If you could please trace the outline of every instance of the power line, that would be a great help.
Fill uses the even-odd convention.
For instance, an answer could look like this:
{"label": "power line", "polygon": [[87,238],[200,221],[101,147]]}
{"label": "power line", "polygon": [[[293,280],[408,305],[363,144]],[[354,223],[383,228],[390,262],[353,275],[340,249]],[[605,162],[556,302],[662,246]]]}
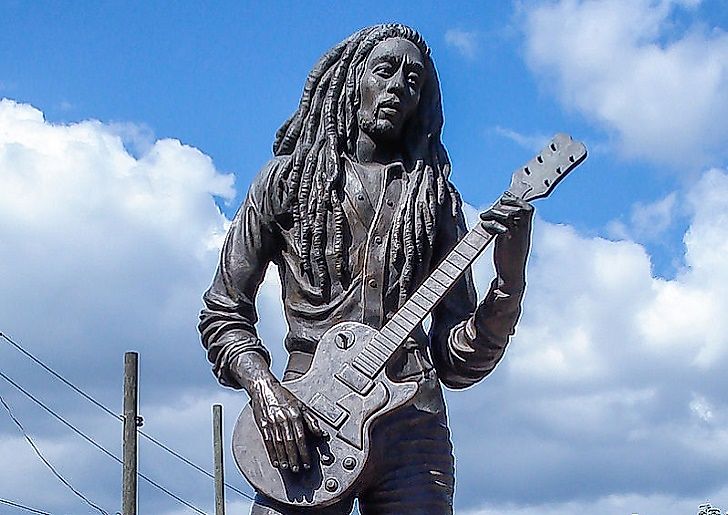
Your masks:
{"label": "power line", "polygon": [[[0,331],[0,336],[24,355],[30,359],[50,374],[97,407],[111,416],[123,422],[123,416],[113,412],[112,410],[75,385],[20,345],[20,344],[4,333]],[[144,438],[199,472],[214,480],[214,475],[155,438],[141,430],[137,432]],[[253,497],[225,481],[224,486],[249,500],[254,501]]]}
{"label": "power line", "polygon": [[0,394],[0,402],[4,407],[12,420],[23,435],[38,457],[61,483],[65,485],[71,492],[90,506],[104,515],[109,515],[107,512],[94,503],[78,490],[67,480],[63,477],[43,454],[26,431],[22,424],[14,414],[10,407]]}
{"label": "power line", "polygon": [[0,498],[0,504],[4,504],[10,506],[22,509],[29,512],[41,515],[52,515],[50,513],[32,508],[15,502]]}
{"label": "power line", "polygon": [[[6,381],[43,409],[48,413],[90,444],[120,464],[123,464],[122,460],[67,421],[46,405],[1,371],[0,372],[0,377]],[[145,475],[139,472],[138,476],[154,487],[196,512],[202,515],[207,515],[206,513],[180,497]]]}

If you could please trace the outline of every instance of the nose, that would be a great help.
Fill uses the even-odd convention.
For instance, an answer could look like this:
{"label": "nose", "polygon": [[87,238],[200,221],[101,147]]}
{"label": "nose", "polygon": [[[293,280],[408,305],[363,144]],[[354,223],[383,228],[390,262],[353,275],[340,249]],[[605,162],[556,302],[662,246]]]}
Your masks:
{"label": "nose", "polygon": [[400,67],[389,79],[387,85],[387,91],[393,93],[402,94],[405,90],[405,79],[402,67]]}

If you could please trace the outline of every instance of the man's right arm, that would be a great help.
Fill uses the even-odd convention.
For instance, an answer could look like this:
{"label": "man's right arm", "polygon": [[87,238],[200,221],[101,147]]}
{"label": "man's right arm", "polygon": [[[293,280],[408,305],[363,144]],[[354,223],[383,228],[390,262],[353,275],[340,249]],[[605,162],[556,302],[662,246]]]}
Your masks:
{"label": "man's right arm", "polygon": [[244,388],[251,400],[252,409],[273,466],[297,472],[311,467],[311,460],[306,441],[305,428],[318,438],[323,435],[316,420],[300,401],[284,387],[270,371],[270,355],[257,336],[255,325],[258,319],[254,301],[268,265],[279,251],[282,239],[275,223],[275,207],[271,205],[271,199],[276,197],[276,177],[280,161],[273,161],[255,178],[243,205],[236,215],[228,231],[221,253],[220,262],[211,287],[203,296],[205,306],[200,316],[199,331],[214,372],[221,384],[235,388]]}
{"label": "man's right arm", "polygon": [[254,181],[242,206],[237,213],[230,226],[222,248],[218,267],[211,286],[203,296],[204,307],[200,315],[199,329],[203,346],[207,349],[208,360],[213,364],[213,372],[223,385],[235,388],[244,386],[233,375],[233,363],[245,352],[256,352],[266,363],[270,363],[270,355],[258,338],[255,326],[258,320],[254,299],[262,282],[268,265],[273,258],[279,241],[273,221],[273,210],[266,198],[273,165],[267,165]]}

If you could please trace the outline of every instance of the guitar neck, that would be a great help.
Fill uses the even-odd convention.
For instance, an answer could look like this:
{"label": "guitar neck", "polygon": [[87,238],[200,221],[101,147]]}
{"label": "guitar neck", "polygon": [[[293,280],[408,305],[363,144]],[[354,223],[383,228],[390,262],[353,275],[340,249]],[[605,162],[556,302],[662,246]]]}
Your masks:
{"label": "guitar neck", "polygon": [[[356,368],[372,379],[383,369],[387,361],[439,302],[473,262],[494,238],[478,223],[455,247],[382,328],[374,339],[368,342],[353,363]],[[587,150],[583,143],[573,140],[568,134],[557,134],[543,150],[513,174],[510,186],[507,193],[527,201],[545,197],[577,166],[587,157]]]}
{"label": "guitar neck", "polygon": [[479,222],[450,252],[447,256],[380,330],[378,335],[366,345],[354,361],[354,366],[371,378],[375,377],[384,367],[386,363],[398,348],[403,345],[411,333],[427,316],[488,245],[494,237],[483,229]]}

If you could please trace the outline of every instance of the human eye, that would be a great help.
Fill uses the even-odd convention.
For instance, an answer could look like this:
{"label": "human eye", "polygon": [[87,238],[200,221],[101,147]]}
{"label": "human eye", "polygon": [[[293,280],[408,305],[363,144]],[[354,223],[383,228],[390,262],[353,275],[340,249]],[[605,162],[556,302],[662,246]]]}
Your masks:
{"label": "human eye", "polygon": [[383,62],[376,65],[373,70],[373,73],[379,76],[387,78],[393,76],[394,68],[391,63]]}
{"label": "human eye", "polygon": [[420,76],[418,73],[414,72],[410,72],[407,77],[407,81],[410,86],[414,88],[418,87],[420,84]]}

